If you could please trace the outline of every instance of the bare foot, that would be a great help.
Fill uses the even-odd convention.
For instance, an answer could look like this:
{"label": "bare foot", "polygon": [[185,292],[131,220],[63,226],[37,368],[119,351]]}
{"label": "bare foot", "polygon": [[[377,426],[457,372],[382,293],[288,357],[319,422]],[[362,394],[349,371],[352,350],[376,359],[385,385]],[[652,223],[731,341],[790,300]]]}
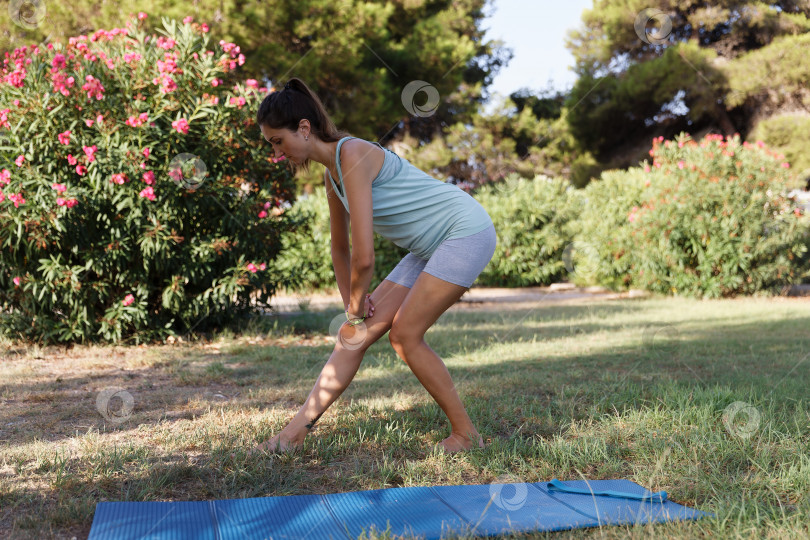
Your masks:
{"label": "bare foot", "polygon": [[[452,434],[437,445],[436,448],[447,453],[455,453],[473,448],[473,442],[469,437],[452,431]],[[479,434],[476,433],[473,435],[478,437],[478,447],[483,448],[485,447],[483,439]]]}

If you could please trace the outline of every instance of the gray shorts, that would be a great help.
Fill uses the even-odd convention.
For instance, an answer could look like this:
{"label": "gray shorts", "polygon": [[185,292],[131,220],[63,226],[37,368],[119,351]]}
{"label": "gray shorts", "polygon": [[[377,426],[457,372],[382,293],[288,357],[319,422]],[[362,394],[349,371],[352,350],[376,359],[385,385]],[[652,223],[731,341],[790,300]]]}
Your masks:
{"label": "gray shorts", "polygon": [[389,274],[385,279],[412,288],[419,275],[423,271],[441,279],[461,286],[469,288],[490,261],[494,253],[497,241],[495,228],[493,223],[489,228],[469,236],[444,240],[436,249],[428,260],[421,258],[409,252]]}

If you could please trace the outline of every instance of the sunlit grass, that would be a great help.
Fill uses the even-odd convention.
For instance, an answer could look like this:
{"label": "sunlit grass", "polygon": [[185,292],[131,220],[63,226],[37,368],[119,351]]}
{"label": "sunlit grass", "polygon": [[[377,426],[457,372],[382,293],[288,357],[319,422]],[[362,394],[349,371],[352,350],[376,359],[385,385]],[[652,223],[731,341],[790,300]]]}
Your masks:
{"label": "sunlit grass", "polygon": [[[19,538],[86,538],[99,500],[196,500],[339,492],[401,486],[491,483],[506,473],[521,481],[628,478],[654,491],[666,490],[671,500],[716,514],[712,519],[638,527],[611,527],[523,537],[801,538],[810,535],[810,451],[810,407],[807,402],[810,379],[810,305],[807,301],[646,299],[555,305],[494,311],[452,310],[442,316],[425,338],[446,362],[468,412],[489,446],[485,450],[454,456],[437,455],[429,449],[450,432],[445,415],[384,338],[370,348],[353,383],[319,421],[301,455],[248,458],[242,452],[280,430],[301,406],[334,345],[327,329],[336,312],[316,312],[253,323],[238,336],[228,330],[207,343],[144,347],[90,347],[31,349],[8,346],[0,365],[0,536]],[[100,391],[118,386],[132,397],[134,409],[117,422],[123,399],[109,404],[107,421],[96,407]],[[740,401],[749,409],[731,418],[723,411]]]}

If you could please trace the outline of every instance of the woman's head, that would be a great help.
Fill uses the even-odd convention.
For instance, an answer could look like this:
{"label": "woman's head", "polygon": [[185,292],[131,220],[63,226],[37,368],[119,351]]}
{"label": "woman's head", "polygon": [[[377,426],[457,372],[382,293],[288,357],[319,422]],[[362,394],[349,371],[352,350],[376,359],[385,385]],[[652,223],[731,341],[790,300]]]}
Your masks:
{"label": "woman's head", "polygon": [[317,95],[299,78],[291,78],[282,89],[271,93],[264,98],[259,107],[256,120],[264,137],[273,144],[274,152],[277,156],[284,155],[288,158],[292,157],[292,162],[305,170],[309,169],[308,144],[314,137],[324,142],[334,142],[349,134],[337,129]]}

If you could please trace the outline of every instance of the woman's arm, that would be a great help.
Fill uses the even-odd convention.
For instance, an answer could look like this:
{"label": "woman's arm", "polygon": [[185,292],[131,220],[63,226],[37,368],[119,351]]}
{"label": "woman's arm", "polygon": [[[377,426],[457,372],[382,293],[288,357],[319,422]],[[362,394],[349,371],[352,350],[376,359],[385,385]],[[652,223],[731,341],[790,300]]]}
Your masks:
{"label": "woman's arm", "polygon": [[345,208],[332,189],[325,168],[324,173],[324,180],[330,213],[331,253],[337,284],[344,303],[344,309],[348,309],[350,294],[350,282],[351,276],[350,261],[351,253],[349,245],[349,216]]}
{"label": "woman's arm", "polygon": [[348,309],[350,294],[350,281],[351,277],[350,256],[348,253],[342,253],[332,248],[332,259],[337,283],[344,305],[344,309]]}
{"label": "woman's arm", "polygon": [[341,148],[341,161],[345,193],[350,211],[351,245],[350,265],[351,271],[348,311],[350,315],[363,316],[366,297],[374,273],[374,243],[372,194],[371,183],[383,164],[384,152],[366,141],[355,139],[343,144]]}

